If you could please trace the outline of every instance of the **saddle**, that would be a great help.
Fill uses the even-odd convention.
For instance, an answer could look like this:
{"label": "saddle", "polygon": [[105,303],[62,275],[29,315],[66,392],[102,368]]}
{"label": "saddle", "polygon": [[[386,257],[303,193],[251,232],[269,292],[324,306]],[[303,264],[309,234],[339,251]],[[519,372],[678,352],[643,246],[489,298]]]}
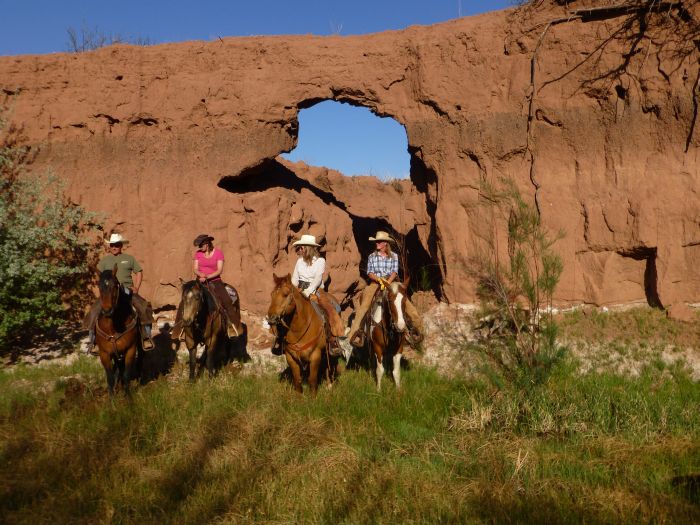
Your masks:
{"label": "saddle", "polygon": [[370,336],[370,331],[373,324],[372,318],[377,307],[383,307],[387,297],[388,292],[385,290],[377,289],[363,318],[359,326],[356,337],[359,339],[360,346],[364,346],[367,340]]}

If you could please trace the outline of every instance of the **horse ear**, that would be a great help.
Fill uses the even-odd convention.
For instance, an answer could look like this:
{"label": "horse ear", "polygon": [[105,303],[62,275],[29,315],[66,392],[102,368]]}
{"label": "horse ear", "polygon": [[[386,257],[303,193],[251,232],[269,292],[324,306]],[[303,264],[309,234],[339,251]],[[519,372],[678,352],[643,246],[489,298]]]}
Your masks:
{"label": "horse ear", "polygon": [[282,279],[285,281],[291,283],[291,274],[289,273]]}
{"label": "horse ear", "polygon": [[112,270],[112,275],[115,276],[116,276],[118,268],[118,266],[115,262],[113,269]]}
{"label": "horse ear", "polygon": [[410,275],[406,275],[404,278],[403,282],[403,286],[404,286],[406,290],[408,290],[410,281]]}
{"label": "horse ear", "polygon": [[182,277],[178,277],[180,285],[180,288],[182,288],[184,284],[184,279],[183,281]]}
{"label": "horse ear", "polygon": [[278,278],[274,272],[273,273],[273,279],[276,286],[282,279],[283,278]]}

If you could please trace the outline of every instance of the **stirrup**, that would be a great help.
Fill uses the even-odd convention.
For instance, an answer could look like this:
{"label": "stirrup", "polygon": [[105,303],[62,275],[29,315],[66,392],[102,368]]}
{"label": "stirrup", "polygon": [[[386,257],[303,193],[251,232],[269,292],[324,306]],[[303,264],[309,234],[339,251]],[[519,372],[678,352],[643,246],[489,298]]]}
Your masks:
{"label": "stirrup", "polygon": [[142,339],[142,349],[145,351],[149,351],[153,349],[154,348],[154,344],[151,338],[147,337]]}
{"label": "stirrup", "polygon": [[234,338],[239,336],[239,332],[238,331],[233,323],[229,323],[227,329],[227,336],[230,338]]}

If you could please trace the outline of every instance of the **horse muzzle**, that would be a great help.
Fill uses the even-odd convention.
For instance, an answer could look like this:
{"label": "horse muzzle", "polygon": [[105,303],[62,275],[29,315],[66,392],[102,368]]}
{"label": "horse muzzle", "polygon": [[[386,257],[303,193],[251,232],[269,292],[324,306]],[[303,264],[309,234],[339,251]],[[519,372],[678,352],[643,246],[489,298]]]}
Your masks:
{"label": "horse muzzle", "polygon": [[114,314],[115,308],[113,305],[111,308],[107,309],[108,310],[102,309],[100,310],[100,314],[102,317],[106,317],[108,318],[112,316]]}

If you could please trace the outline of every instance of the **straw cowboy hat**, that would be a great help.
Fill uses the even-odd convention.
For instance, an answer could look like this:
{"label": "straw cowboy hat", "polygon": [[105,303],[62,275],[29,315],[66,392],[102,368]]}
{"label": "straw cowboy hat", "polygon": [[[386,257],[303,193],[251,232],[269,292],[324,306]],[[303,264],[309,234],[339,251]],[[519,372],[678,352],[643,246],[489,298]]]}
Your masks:
{"label": "straw cowboy hat", "polygon": [[395,242],[393,238],[391,238],[389,234],[387,232],[381,231],[377,231],[376,236],[374,237],[369,237],[369,240],[375,242],[380,242],[384,241],[389,242]]}
{"label": "straw cowboy hat", "polygon": [[200,234],[194,239],[193,244],[195,247],[199,247],[202,244],[206,242],[210,242],[214,240],[214,238],[213,237],[206,234]]}
{"label": "straw cowboy hat", "polygon": [[313,246],[320,247],[320,244],[316,243],[316,239],[315,236],[307,234],[303,234],[299,240],[294,242],[292,246]]}
{"label": "straw cowboy hat", "polygon": [[110,239],[104,240],[105,244],[116,244],[120,243],[123,244],[127,244],[129,241],[122,236],[121,234],[117,233],[112,233],[109,238]]}

